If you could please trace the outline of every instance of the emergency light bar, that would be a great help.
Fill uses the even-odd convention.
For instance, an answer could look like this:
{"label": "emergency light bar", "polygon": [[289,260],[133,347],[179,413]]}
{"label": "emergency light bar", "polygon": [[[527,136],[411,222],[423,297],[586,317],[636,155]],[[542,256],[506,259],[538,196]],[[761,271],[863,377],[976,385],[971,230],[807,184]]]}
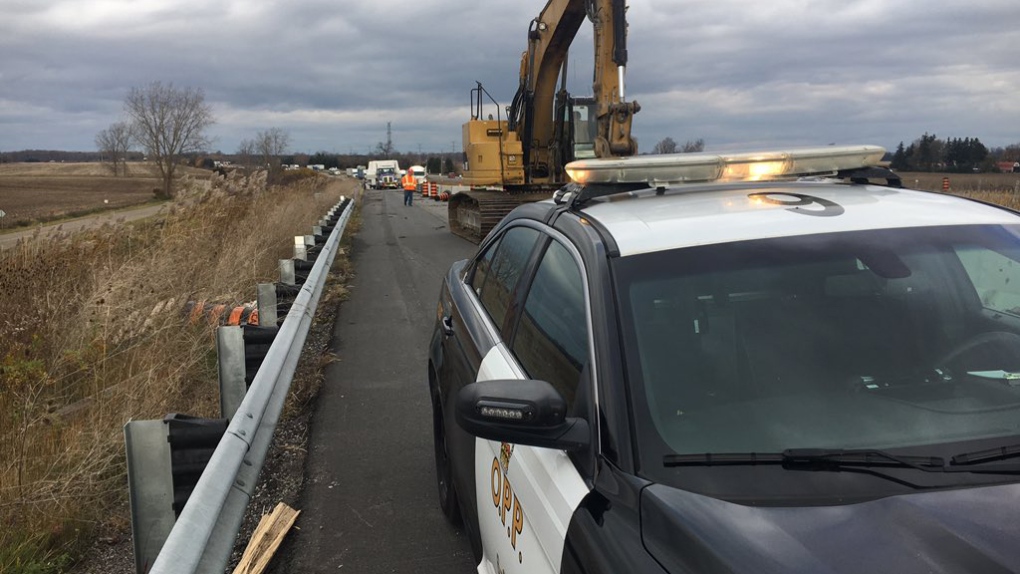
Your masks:
{"label": "emergency light bar", "polygon": [[565,166],[568,175],[575,182],[583,186],[614,186],[620,184],[646,184],[653,187],[675,184],[720,181],[758,181],[812,175],[833,174],[842,171],[878,166],[886,150],[880,146],[861,145],[857,146],[834,146],[725,154],[697,153],[674,154],[574,161]]}

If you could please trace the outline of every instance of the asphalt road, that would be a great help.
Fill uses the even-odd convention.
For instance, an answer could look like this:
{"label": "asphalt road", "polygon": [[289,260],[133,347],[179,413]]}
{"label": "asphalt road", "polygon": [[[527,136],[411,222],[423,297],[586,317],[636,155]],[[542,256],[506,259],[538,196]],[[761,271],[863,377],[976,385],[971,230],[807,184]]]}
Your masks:
{"label": "asphalt road", "polygon": [[444,204],[417,197],[412,207],[402,205],[402,191],[366,191],[361,209],[362,227],[353,240],[352,257],[355,273],[349,299],[342,305],[334,327],[332,350],[340,360],[329,366],[311,424],[305,486],[300,504],[299,530],[287,534],[292,539],[277,557],[286,572],[423,573],[468,574],[476,571],[466,534],[447,524],[438,506],[432,449],[431,415],[426,376],[427,353],[442,277],[454,261],[471,256],[476,246],[449,233]]}

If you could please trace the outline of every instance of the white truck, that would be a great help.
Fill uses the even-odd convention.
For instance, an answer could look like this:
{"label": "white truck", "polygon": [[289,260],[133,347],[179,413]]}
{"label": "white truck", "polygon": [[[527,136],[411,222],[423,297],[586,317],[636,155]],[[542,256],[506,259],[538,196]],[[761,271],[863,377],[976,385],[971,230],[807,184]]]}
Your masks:
{"label": "white truck", "polygon": [[426,180],[426,170],[423,166],[417,165],[413,165],[407,169],[413,174],[415,178],[417,183],[420,184]]}
{"label": "white truck", "polygon": [[372,189],[398,189],[400,183],[399,178],[400,168],[397,160],[371,160],[368,164],[365,174],[365,179],[367,186]]}

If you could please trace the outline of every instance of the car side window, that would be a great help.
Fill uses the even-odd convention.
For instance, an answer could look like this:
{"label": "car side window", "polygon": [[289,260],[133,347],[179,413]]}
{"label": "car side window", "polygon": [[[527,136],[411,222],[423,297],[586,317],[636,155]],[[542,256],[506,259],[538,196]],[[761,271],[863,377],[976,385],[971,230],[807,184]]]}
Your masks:
{"label": "car side window", "polygon": [[[498,243],[488,250],[480,261],[472,285],[484,308],[498,328],[502,326],[512,299],[515,288],[539,235],[537,230],[526,227],[515,227],[507,231]],[[485,275],[479,282],[478,278],[479,272]],[[482,265],[487,258],[490,263]]]}
{"label": "car side window", "polygon": [[981,299],[983,306],[994,311],[1020,317],[1020,263],[1007,255],[985,248],[975,246],[957,247],[957,253],[973,285]]}
{"label": "car side window", "polygon": [[552,240],[542,259],[525,300],[523,313],[511,348],[530,378],[548,381],[557,389],[569,405],[573,404],[582,369],[588,360],[589,339],[582,276],[577,263],[562,244]]}
{"label": "car side window", "polygon": [[490,273],[493,257],[499,246],[499,241],[495,241],[476,262],[474,272],[469,282],[476,296],[480,296],[484,283]]}

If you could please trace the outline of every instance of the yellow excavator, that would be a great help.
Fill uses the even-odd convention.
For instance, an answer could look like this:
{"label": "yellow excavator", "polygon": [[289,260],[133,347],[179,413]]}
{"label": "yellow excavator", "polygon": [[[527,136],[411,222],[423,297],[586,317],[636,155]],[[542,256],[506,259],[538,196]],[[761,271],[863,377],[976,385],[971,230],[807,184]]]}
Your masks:
{"label": "yellow excavator", "polygon": [[[529,26],[527,49],[521,56],[519,88],[511,104],[504,111],[479,82],[471,92],[471,118],[463,127],[464,170],[463,183],[471,190],[454,193],[449,202],[449,223],[452,232],[477,243],[514,207],[524,202],[549,198],[552,192],[569,181],[563,166],[576,159],[630,156],[637,154],[637,144],[631,136],[632,118],[641,106],[625,100],[626,38],[626,0],[550,0]],[[568,50],[585,18],[592,22],[594,42],[593,97],[573,98],[566,90]],[[495,117],[485,109],[491,102]]]}

